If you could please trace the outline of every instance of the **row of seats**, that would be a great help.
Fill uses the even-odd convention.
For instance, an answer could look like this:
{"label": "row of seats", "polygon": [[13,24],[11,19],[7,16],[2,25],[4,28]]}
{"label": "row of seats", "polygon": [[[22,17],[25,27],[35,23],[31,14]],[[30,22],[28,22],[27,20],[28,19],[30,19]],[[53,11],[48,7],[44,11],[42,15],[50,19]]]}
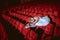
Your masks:
{"label": "row of seats", "polygon": [[[6,21],[8,21],[10,24],[12,24],[12,26],[15,26],[15,28],[19,30],[19,32],[21,32],[25,37],[28,40],[29,39],[29,40],[32,40],[32,39],[35,40],[35,38],[37,36],[36,33],[31,30],[29,28],[28,29],[24,28],[25,27],[25,25],[19,22],[20,22],[8,16],[5,15],[3,14],[2,16]],[[34,36],[32,36],[34,34]],[[32,37],[30,37],[31,35]],[[31,38],[31,39],[29,39],[29,38]],[[29,35],[29,36],[28,36]],[[35,36],[35,37],[34,36]],[[27,37],[28,37],[28,38]]]}
{"label": "row of seats", "polygon": [[[22,25],[22,28],[24,24],[23,24],[12,18],[3,14],[2,17],[11,24],[17,28],[19,27],[18,25]],[[18,26],[18,27],[17,27],[17,26]]]}
{"label": "row of seats", "polygon": [[27,22],[29,22],[30,18],[30,17],[25,16],[15,13],[8,13],[12,16],[14,16],[20,19],[22,19],[26,21]]}
{"label": "row of seats", "polygon": [[0,23],[0,40],[7,40],[7,36],[8,38],[5,28],[4,30],[4,25],[3,27],[2,23]]}
{"label": "row of seats", "polygon": [[[34,7],[31,7],[26,9],[22,8],[22,10],[18,10],[14,9],[18,12],[17,13],[27,14],[28,15],[35,16],[40,14],[47,15],[49,14],[50,15],[54,14],[54,16],[57,12],[53,10],[51,9],[53,8],[44,8],[36,7],[38,8]],[[18,7],[18,9],[19,9],[19,8]],[[53,12],[52,13],[52,11],[53,11]]]}

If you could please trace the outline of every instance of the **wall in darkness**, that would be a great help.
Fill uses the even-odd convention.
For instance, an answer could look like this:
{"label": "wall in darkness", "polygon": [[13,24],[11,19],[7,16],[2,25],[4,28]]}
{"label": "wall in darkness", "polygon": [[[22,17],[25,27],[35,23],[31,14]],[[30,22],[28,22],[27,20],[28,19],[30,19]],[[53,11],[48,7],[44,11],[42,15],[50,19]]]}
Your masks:
{"label": "wall in darkness", "polygon": [[53,2],[60,4],[60,1],[58,0],[0,0],[0,10],[3,9],[16,5],[23,3],[32,2],[32,1],[35,2],[49,2],[52,3],[50,2],[55,3]]}
{"label": "wall in darkness", "polygon": [[0,10],[6,8],[10,7],[11,6],[16,5],[22,2],[19,0],[0,0]]}
{"label": "wall in darkness", "polygon": [[0,0],[0,10],[3,9],[16,5],[28,2],[32,1],[33,0]]}

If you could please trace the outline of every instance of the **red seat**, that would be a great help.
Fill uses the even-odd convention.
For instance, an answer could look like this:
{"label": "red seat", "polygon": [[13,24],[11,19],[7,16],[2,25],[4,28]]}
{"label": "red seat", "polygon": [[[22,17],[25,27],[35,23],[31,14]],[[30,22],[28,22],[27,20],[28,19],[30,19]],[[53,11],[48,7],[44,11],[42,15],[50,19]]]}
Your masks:
{"label": "red seat", "polygon": [[18,29],[21,33],[24,27],[24,24],[20,23],[18,27]]}
{"label": "red seat", "polygon": [[60,26],[57,25],[54,30],[54,36],[57,37],[55,36],[60,36]]}
{"label": "red seat", "polygon": [[0,40],[7,40],[8,38],[8,36],[4,27],[0,22]]}
{"label": "red seat", "polygon": [[22,19],[28,22],[29,22],[29,18],[31,17],[24,16],[19,14],[14,13],[9,15],[14,16],[20,19]]}
{"label": "red seat", "polygon": [[7,19],[11,19],[9,17],[4,14],[2,14],[2,16],[5,20],[10,21]]}

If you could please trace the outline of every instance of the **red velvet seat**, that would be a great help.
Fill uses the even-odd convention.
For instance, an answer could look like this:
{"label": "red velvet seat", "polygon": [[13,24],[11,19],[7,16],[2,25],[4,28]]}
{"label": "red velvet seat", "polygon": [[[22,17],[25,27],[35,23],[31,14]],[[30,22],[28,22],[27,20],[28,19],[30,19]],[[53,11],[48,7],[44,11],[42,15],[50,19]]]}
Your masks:
{"label": "red velvet seat", "polygon": [[7,40],[8,38],[8,36],[4,27],[3,24],[0,23],[0,40]]}
{"label": "red velvet seat", "polygon": [[26,21],[29,22],[29,18],[31,17],[24,16],[16,13],[12,13],[9,15],[14,16],[18,18]]}

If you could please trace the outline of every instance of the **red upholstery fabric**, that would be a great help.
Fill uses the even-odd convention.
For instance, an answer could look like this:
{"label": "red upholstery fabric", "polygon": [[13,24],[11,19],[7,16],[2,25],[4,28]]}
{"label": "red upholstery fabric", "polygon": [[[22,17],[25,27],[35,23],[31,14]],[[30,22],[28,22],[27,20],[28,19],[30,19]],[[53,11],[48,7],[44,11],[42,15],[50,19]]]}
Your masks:
{"label": "red upholstery fabric", "polygon": [[[59,12],[58,14],[59,10],[53,5],[51,4],[47,4],[35,3],[37,4],[31,3],[32,4],[27,4],[19,6],[12,8],[11,9],[12,10],[7,9],[12,13],[9,13],[10,16],[13,16],[18,18],[19,19],[26,20],[24,21],[29,22],[30,17],[26,16],[23,15],[28,15],[33,17],[36,16],[44,16],[49,15],[52,20],[52,22],[57,23],[55,25],[52,23],[51,25],[51,23],[45,27],[40,27],[36,27],[36,31],[38,28],[40,28],[44,30],[43,36],[42,34],[41,40],[47,40],[51,40],[52,36],[49,36],[45,39],[43,38],[47,35],[44,34],[51,35],[52,35],[52,30],[54,34],[54,36],[60,36],[60,31],[59,33],[60,29],[60,25],[59,21],[60,23],[60,18],[57,16],[59,16]],[[2,14],[2,17],[7,21],[14,26],[16,26],[14,27],[20,31],[18,32],[20,32],[25,36],[26,40],[37,40],[38,34],[33,31],[32,30],[28,28],[27,30],[25,27],[25,25],[17,20],[16,20],[4,14]],[[11,12],[11,11],[14,10],[17,12]],[[54,26],[56,28],[53,30]],[[22,15],[21,16],[21,14],[22,14]],[[19,40],[20,40],[20,39],[19,38]]]}
{"label": "red upholstery fabric", "polygon": [[6,31],[4,28],[4,27],[0,22],[0,40],[7,40],[8,38]]}

